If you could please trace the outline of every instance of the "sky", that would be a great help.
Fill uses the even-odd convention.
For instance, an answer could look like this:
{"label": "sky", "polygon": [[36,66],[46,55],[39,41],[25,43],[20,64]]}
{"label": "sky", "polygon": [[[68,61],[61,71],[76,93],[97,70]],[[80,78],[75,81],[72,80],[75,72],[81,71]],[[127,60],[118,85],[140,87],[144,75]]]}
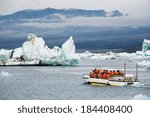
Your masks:
{"label": "sky", "polygon": [[147,11],[150,11],[150,0],[0,0],[0,15],[10,14],[14,12],[26,9],[41,9],[49,7],[56,8],[72,8],[89,9],[103,9],[107,11],[118,10],[124,13],[138,17],[146,17],[150,18],[150,13]]}

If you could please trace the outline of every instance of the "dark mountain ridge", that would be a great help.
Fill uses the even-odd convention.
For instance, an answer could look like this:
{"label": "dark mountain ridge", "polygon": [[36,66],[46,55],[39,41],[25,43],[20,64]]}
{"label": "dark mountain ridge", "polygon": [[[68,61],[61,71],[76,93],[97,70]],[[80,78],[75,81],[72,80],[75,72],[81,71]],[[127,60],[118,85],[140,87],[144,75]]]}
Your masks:
{"label": "dark mountain ridge", "polygon": [[49,18],[47,17],[53,18],[50,16],[54,16],[58,15],[57,18],[59,18],[59,15],[62,15],[66,17],[67,18],[71,18],[83,16],[81,17],[117,17],[124,16],[124,14],[117,10],[111,11],[112,12],[107,12],[104,10],[92,10],[76,9],[59,9],[49,8],[45,8],[47,9],[34,10],[28,9],[30,10],[25,10],[19,11],[9,15],[0,16],[0,20],[17,20],[26,19],[43,18]]}

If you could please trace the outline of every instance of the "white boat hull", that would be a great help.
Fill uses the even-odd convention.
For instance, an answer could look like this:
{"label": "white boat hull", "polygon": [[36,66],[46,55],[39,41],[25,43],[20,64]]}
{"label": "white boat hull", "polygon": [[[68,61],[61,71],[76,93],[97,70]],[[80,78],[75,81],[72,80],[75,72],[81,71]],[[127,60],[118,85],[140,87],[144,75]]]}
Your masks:
{"label": "white boat hull", "polygon": [[121,86],[132,85],[135,84],[133,85],[138,84],[140,83],[138,81],[130,83],[122,80],[117,80],[105,79],[95,78],[91,78],[87,75],[84,75],[83,77],[87,83],[91,83],[92,85],[92,83],[103,84],[113,86]]}

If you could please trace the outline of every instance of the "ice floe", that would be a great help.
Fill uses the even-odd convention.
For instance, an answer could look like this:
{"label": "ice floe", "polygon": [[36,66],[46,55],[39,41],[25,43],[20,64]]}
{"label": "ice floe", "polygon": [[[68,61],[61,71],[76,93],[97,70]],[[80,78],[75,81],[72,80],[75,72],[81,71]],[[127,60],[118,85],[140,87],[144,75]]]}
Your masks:
{"label": "ice floe", "polygon": [[8,76],[9,76],[11,75],[7,72],[1,71],[0,74],[0,76],[5,76],[3,77]]}

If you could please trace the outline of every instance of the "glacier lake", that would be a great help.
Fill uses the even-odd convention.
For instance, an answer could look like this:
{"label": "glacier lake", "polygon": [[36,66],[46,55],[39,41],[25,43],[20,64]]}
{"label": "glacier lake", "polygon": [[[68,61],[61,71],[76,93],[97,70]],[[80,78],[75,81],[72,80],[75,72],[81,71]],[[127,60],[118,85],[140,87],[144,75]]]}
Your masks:
{"label": "glacier lake", "polygon": [[84,79],[82,77],[84,73],[89,73],[92,69],[96,68],[115,69],[119,69],[123,70],[123,65],[126,61],[127,65],[127,73],[131,73],[135,74],[135,61],[131,61],[128,57],[118,57],[115,59],[102,60],[96,59],[91,59],[87,58],[85,59],[81,59],[80,64],[73,66],[10,66],[0,67],[0,99],[5,100],[33,100],[37,99],[42,100],[104,100],[102,99],[111,100],[115,100],[120,99],[118,100],[126,99],[124,100],[141,99],[146,98],[150,99],[150,70],[144,68],[139,66],[139,80],[140,84],[135,86],[114,87],[110,86],[96,86],[90,85],[85,83]]}

